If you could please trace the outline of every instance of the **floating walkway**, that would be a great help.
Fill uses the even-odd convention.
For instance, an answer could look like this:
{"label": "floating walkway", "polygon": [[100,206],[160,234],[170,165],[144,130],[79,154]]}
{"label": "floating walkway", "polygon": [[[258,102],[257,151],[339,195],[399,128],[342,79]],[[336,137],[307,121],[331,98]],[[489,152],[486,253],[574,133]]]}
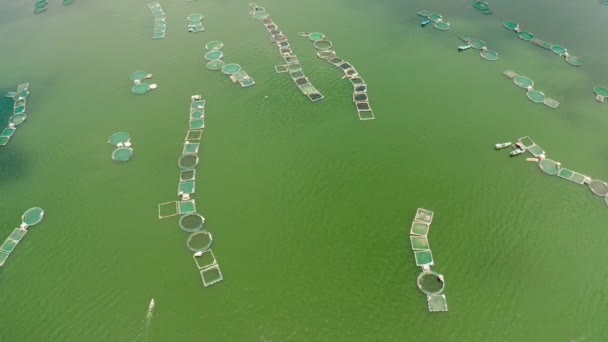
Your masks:
{"label": "floating walkway", "polygon": [[220,71],[231,79],[235,83],[239,83],[243,87],[247,87],[255,85],[255,81],[243,70],[239,64],[231,63],[226,64],[221,60],[225,54],[221,51],[224,45],[221,41],[210,41],[204,47],[209,51],[205,53],[205,59],[208,60],[206,67],[210,70],[215,71]]}
{"label": "floating walkway", "polygon": [[458,37],[467,44],[458,47],[458,51],[463,51],[472,48],[476,50],[480,50],[480,56],[484,59],[490,61],[496,61],[499,57],[497,53],[488,49],[485,44],[482,40],[472,38],[467,35],[463,35],[463,36]]}
{"label": "floating walkway", "polygon": [[206,100],[200,95],[192,95],[189,113],[189,126],[185,137],[181,155],[178,160],[178,165],[181,171],[177,188],[177,194],[178,200],[162,203],[158,205],[159,220],[180,215],[178,224],[181,230],[190,234],[186,242],[187,249],[194,253],[193,257],[204,286],[209,286],[219,282],[223,279],[219,265],[211,249],[213,238],[211,233],[205,229],[205,218],[197,212],[195,200],[191,197],[195,194],[196,186],[196,169],[199,160],[200,142],[203,136]]}
{"label": "floating walkway", "polygon": [[476,0],[474,0],[473,3],[473,7],[478,10],[483,14],[486,15],[490,15],[494,13],[490,10],[489,5],[487,2]]}
{"label": "floating walkway", "polygon": [[[311,33],[307,32],[300,32],[299,35],[307,38],[312,41],[314,46],[317,50],[317,57],[326,61],[341,70],[345,75],[341,78],[348,78],[353,87],[353,103],[355,104],[358,114],[360,120],[370,120],[375,119],[373,111],[369,103],[367,92],[367,84],[359,74],[352,64],[336,56],[336,52],[332,49],[333,43],[329,40],[327,40],[324,34],[319,32],[315,32]],[[285,73],[289,66],[284,66],[284,71]]]}
{"label": "floating walkway", "polygon": [[434,261],[427,237],[434,216],[434,212],[422,208],[418,208],[410,230],[410,241],[415,260],[417,266],[421,267],[422,271],[417,278],[417,285],[420,291],[427,295],[428,308],[430,312],[448,311],[446,297],[443,293],[445,286],[444,276],[431,270],[430,267],[434,265]]}
{"label": "floating walkway", "polygon": [[325,97],[313,86],[304,73],[298,58],[293,52],[286,36],[280,30],[270,17],[264,8],[253,3],[248,4],[253,9],[250,13],[253,18],[261,22],[270,34],[270,40],[276,44],[283,59],[286,64],[275,66],[276,73],[289,73],[293,81],[303,94],[307,96],[313,102],[321,100]]}
{"label": "floating walkway", "polygon": [[152,77],[152,74],[150,74],[145,71],[136,71],[131,74],[129,78],[133,83],[132,89],[131,89],[134,94],[138,95],[142,95],[147,93],[151,90],[157,89],[157,84],[144,82],[143,81]]}
{"label": "floating walkway", "polygon": [[194,13],[189,15],[186,19],[187,21],[187,26],[188,32],[192,33],[203,32],[205,29],[202,24],[203,15],[198,13]]}
{"label": "floating walkway", "polygon": [[433,22],[433,26],[437,29],[441,31],[446,31],[450,29],[451,27],[449,23],[450,22],[444,22],[443,19],[442,15],[434,13],[424,10],[417,12],[417,15],[426,19],[420,24],[424,27],[431,22]]}
{"label": "floating walkway", "polygon": [[504,27],[515,32],[518,38],[531,43],[535,45],[551,51],[560,56],[564,57],[567,63],[573,66],[581,66],[582,62],[580,58],[569,54],[566,48],[561,46],[557,45],[535,38],[533,34],[529,32],[520,30],[519,24],[511,21],[506,21],[502,23]]}
{"label": "floating walkway", "polygon": [[538,162],[538,165],[541,171],[548,175],[555,176],[575,183],[581,185],[587,185],[592,193],[600,197],[603,197],[607,206],[608,204],[608,183],[602,180],[593,179],[587,175],[562,167],[561,163],[547,158],[546,156],[546,152],[540,147],[530,138],[526,136],[518,139],[517,145],[533,155]]}
{"label": "floating walkway", "polygon": [[13,112],[8,122],[8,126],[0,132],[0,146],[4,146],[8,144],[9,141],[16,131],[18,126],[22,123],[27,119],[26,113],[26,101],[30,94],[29,89],[29,83],[19,84],[16,91],[12,91],[8,92],[5,96],[9,98],[12,98],[14,102],[13,107]]}
{"label": "floating walkway", "polygon": [[527,96],[529,100],[535,103],[542,103],[549,107],[554,109],[558,107],[559,102],[555,100],[545,96],[543,92],[533,89],[534,84],[533,80],[525,76],[519,75],[515,72],[511,70],[507,70],[503,72],[506,77],[513,80],[516,85],[527,90]]}
{"label": "floating walkway", "polygon": [[148,3],[148,6],[151,11],[153,15],[155,20],[154,27],[153,40],[164,38],[166,33],[166,16],[161,6],[158,2]]}
{"label": "floating walkway", "polygon": [[20,227],[14,229],[13,231],[0,247],[0,267],[3,266],[10,255],[21,241],[28,231],[28,228],[37,224],[41,222],[44,217],[44,212],[42,208],[34,207],[27,210],[22,216],[22,222]]}
{"label": "floating walkway", "polygon": [[111,135],[108,140],[108,143],[116,147],[111,156],[114,161],[124,162],[129,160],[133,157],[134,151],[131,146],[132,146],[130,137],[129,133],[123,132],[116,132]]}
{"label": "floating walkway", "polygon": [[608,95],[608,88],[601,86],[597,86],[593,88],[593,90],[596,95],[596,101],[603,103],[606,97],[607,99]]}

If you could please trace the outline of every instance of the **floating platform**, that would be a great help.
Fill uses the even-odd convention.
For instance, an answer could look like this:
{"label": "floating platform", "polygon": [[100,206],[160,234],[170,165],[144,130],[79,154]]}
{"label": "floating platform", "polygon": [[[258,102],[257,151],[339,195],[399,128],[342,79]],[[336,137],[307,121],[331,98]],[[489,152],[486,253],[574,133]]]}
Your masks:
{"label": "floating platform", "polygon": [[21,217],[22,221],[20,227],[14,229],[5,241],[0,246],[0,267],[3,266],[10,255],[28,232],[28,228],[35,225],[39,223],[43,220],[44,216],[44,210],[38,207],[34,207],[27,210]]}

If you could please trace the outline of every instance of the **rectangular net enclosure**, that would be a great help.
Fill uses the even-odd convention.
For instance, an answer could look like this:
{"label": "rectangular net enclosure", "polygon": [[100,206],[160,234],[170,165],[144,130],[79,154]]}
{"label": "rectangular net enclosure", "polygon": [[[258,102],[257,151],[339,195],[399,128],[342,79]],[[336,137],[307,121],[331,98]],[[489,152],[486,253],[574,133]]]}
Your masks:
{"label": "rectangular net enclosure", "polygon": [[553,99],[546,97],[543,103],[547,106],[554,109],[558,107],[559,106],[559,102]]}
{"label": "rectangular net enclosure", "polygon": [[199,129],[195,130],[188,130],[187,134],[185,138],[186,141],[200,141],[202,138],[203,134],[203,130]]}
{"label": "rectangular net enclosure", "polygon": [[24,84],[19,84],[17,87],[17,92],[21,92],[29,89],[30,84],[28,83],[22,83]]}
{"label": "rectangular net enclosure", "polygon": [[274,67],[276,68],[275,69],[276,73],[285,73],[289,71],[288,67],[285,65],[278,65]]}
{"label": "rectangular net enclosure", "polygon": [[203,269],[217,264],[217,261],[211,249],[207,249],[206,251],[194,253],[193,258],[198,269]]}
{"label": "rectangular net enclosure", "polygon": [[19,241],[24,237],[27,232],[27,230],[19,228],[15,228],[11,234],[9,235],[8,239]]}
{"label": "rectangular net enclosure", "polygon": [[180,182],[194,181],[196,177],[196,170],[194,169],[190,170],[180,171]]}
{"label": "rectangular net enclosure", "polygon": [[205,108],[206,102],[206,100],[193,100],[191,104],[191,109],[201,109]]}
{"label": "rectangular net enclosure", "polygon": [[416,265],[420,267],[425,266],[430,266],[434,264],[432,254],[430,250],[426,250],[424,251],[414,251],[415,261],[416,261]]}
{"label": "rectangular net enclosure", "polygon": [[537,145],[534,144],[534,145],[527,147],[527,151],[529,152],[536,157],[540,156],[545,154],[545,151]]}
{"label": "rectangular net enclosure", "polygon": [[3,251],[10,253],[13,251],[19,242],[20,241],[10,240],[12,239],[8,239],[0,246],[0,250]]}
{"label": "rectangular net enclosure", "polygon": [[418,208],[416,213],[415,220],[431,225],[433,219],[434,213],[433,211],[427,210],[422,208]]}
{"label": "rectangular net enclosure", "polygon": [[466,35],[462,35],[458,37],[458,38],[464,42],[468,43],[472,38],[470,36]]}
{"label": "rectangular net enclosure", "polygon": [[180,215],[183,214],[195,213],[196,212],[196,208],[195,201],[194,199],[190,200],[180,201],[178,203],[178,210]]}
{"label": "rectangular net enclosure", "polygon": [[5,261],[7,260],[10,253],[4,251],[0,251],[0,267],[4,265]]}
{"label": "rectangular net enclosure", "polygon": [[203,283],[204,286],[207,287],[217,283],[223,280],[223,277],[220,268],[218,264],[214,265],[200,270],[200,273]]}
{"label": "rectangular net enclosure", "polygon": [[178,196],[180,196],[184,194],[191,194],[195,193],[195,181],[187,181],[185,182],[180,182],[178,186]]}
{"label": "rectangular net enclosure", "polygon": [[189,129],[202,129],[205,127],[205,123],[204,119],[191,119],[189,125]]}
{"label": "rectangular net enclosure", "polygon": [[162,219],[179,215],[179,212],[178,205],[177,201],[170,201],[172,202],[167,202],[159,204],[158,207],[158,211],[159,219]]}
{"label": "rectangular net enclosure", "polygon": [[511,70],[505,70],[507,71],[503,71],[503,75],[504,75],[509,78],[512,79],[520,75],[517,74],[517,73]]}
{"label": "rectangular net enclosure", "polygon": [[585,179],[588,178],[587,176],[577,172],[573,172],[573,174],[570,180],[580,185],[582,185],[585,183]]}
{"label": "rectangular net enclosure", "polygon": [[417,221],[413,221],[411,227],[410,231],[410,235],[425,236],[425,238],[428,234],[429,228],[429,224],[422,222]]}
{"label": "rectangular net enclosure", "polygon": [[413,251],[422,250],[430,250],[429,244],[428,240],[426,236],[410,236],[411,246]]}
{"label": "rectangular net enclosure", "polygon": [[431,12],[424,10],[420,10],[422,11],[417,12],[417,15],[423,17],[428,17],[433,13],[429,13]]}
{"label": "rectangular net enclosure", "polygon": [[358,115],[360,120],[371,120],[375,119],[375,117],[372,110],[358,110]]}
{"label": "rectangular net enclosure", "polygon": [[199,151],[200,143],[196,143],[186,142],[184,145],[183,149],[182,154],[197,154]]}
{"label": "rectangular net enclosure", "polygon": [[558,171],[558,176],[565,179],[570,180],[571,180],[574,174],[574,171],[564,168],[560,168],[559,173]]}
{"label": "rectangular net enclosure", "polygon": [[535,143],[532,139],[527,136],[518,139],[518,142],[522,143],[526,148],[528,148],[534,145],[535,145]]}
{"label": "rectangular net enclosure", "polygon": [[443,312],[448,311],[447,302],[446,298],[444,294],[435,294],[427,296],[428,308],[430,312]]}

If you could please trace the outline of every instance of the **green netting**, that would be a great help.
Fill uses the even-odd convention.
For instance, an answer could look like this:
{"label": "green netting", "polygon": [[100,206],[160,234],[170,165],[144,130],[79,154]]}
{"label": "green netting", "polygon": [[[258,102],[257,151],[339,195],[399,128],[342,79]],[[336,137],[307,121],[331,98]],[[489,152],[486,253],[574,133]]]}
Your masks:
{"label": "green netting", "polygon": [[589,184],[589,187],[592,192],[597,195],[600,196],[605,197],[603,196],[608,196],[608,185],[606,182],[599,180],[591,180]]}
{"label": "green netting", "polygon": [[442,16],[439,14],[431,13],[428,17],[429,20],[434,22],[436,23],[442,20]]}
{"label": "green netting", "polygon": [[601,86],[597,86],[593,88],[594,93],[601,96],[606,97],[608,97],[608,88]]}
{"label": "green netting", "polygon": [[326,50],[331,48],[333,44],[332,43],[331,41],[327,40],[317,40],[319,41],[315,41],[313,44],[316,49],[322,50]]}
{"label": "green netting", "polygon": [[494,61],[499,59],[498,55],[496,52],[488,50],[486,50],[480,52],[480,56],[485,59],[489,61]]}
{"label": "green netting", "polygon": [[188,214],[195,213],[196,209],[195,200],[187,200],[185,201],[179,201],[178,204],[178,210],[179,214]]}
{"label": "green netting", "polygon": [[506,22],[503,22],[504,27],[508,28],[506,29],[514,30],[520,26],[517,23],[509,21],[504,21]]}
{"label": "green netting", "polygon": [[417,278],[417,285],[420,290],[427,295],[440,294],[444,290],[445,286],[442,275],[438,273],[431,271],[426,271],[419,274]]}
{"label": "green netting", "polygon": [[205,59],[210,61],[217,60],[221,59],[223,56],[223,52],[219,50],[210,50],[212,51],[208,51],[204,56]]}
{"label": "green netting", "polygon": [[567,53],[567,49],[561,46],[557,45],[553,45],[550,50],[557,54],[561,56],[565,55]]}
{"label": "green netting", "polygon": [[189,181],[185,182],[180,182],[178,186],[178,195],[180,196],[184,194],[193,194],[195,191],[195,182],[193,181]]}
{"label": "green netting", "polygon": [[250,78],[246,78],[239,81],[239,84],[243,87],[247,87],[251,86],[255,84],[254,80]]}
{"label": "green netting", "polygon": [[204,119],[204,111],[202,110],[195,110],[190,113],[190,118],[193,119]]}
{"label": "green netting", "polygon": [[189,32],[198,33],[196,32],[201,32],[205,31],[205,28],[201,25],[203,24],[198,24],[200,25],[192,25],[188,27]]}
{"label": "green netting", "polygon": [[142,80],[148,77],[148,72],[144,71],[136,71],[132,73],[131,73],[129,77],[130,80],[133,81]]}
{"label": "green netting", "polygon": [[189,170],[193,169],[198,165],[199,159],[197,155],[194,155],[191,154],[187,155],[181,155],[178,161],[178,166],[183,170]]}
{"label": "green netting", "polygon": [[419,221],[428,225],[430,225],[432,221],[434,214],[432,211],[420,208],[418,208],[416,213],[415,220]]}
{"label": "green netting", "polygon": [[186,244],[188,249],[193,252],[202,252],[207,250],[211,247],[213,240],[211,233],[207,231],[203,230],[198,232],[192,233],[187,240]]}
{"label": "green netting", "polygon": [[525,76],[520,76],[522,75],[514,77],[513,79],[514,83],[518,85],[520,87],[525,88],[532,87],[534,84],[533,80]]}
{"label": "green netting", "polygon": [[475,49],[477,49],[479,50],[486,46],[485,42],[482,41],[477,39],[473,39],[469,41],[469,45]]}
{"label": "green netting", "polygon": [[13,240],[7,239],[0,247],[0,249],[9,253],[13,251],[19,242]]}
{"label": "green netting", "polygon": [[151,88],[149,84],[145,83],[139,83],[141,84],[137,84],[132,87],[132,92],[138,95],[146,94]]}
{"label": "green netting", "polygon": [[545,49],[550,50],[552,46],[552,44],[548,42],[542,42],[540,46],[541,47]]}
{"label": "green netting", "polygon": [[533,144],[535,145],[529,146],[527,148],[528,152],[529,152],[536,157],[540,156],[545,154],[545,151],[537,145]]}
{"label": "green netting", "polygon": [[130,160],[132,157],[134,152],[132,148],[125,147],[122,147],[115,149],[112,154],[112,158],[114,161],[118,161],[122,162]]}
{"label": "green netting", "polygon": [[546,97],[545,96],[542,92],[535,90],[531,90],[527,92],[527,97],[532,101],[536,103],[543,103]]}
{"label": "green netting", "polygon": [[440,22],[435,23],[434,26],[437,29],[443,31],[449,30],[450,28],[450,24],[447,22],[440,21]]}
{"label": "green netting", "polygon": [[201,109],[205,107],[206,103],[206,100],[196,100],[191,102],[191,108]]}
{"label": "green netting", "polygon": [[415,250],[429,250],[429,245],[428,240],[426,236],[410,236],[410,240],[412,249]]}
{"label": "green netting", "polygon": [[474,2],[473,3],[473,7],[474,7],[479,10],[486,9],[490,8],[489,7],[489,4],[485,2],[480,1],[476,1]]}
{"label": "green netting", "polygon": [[410,232],[411,235],[427,236],[429,229],[429,225],[425,223],[421,222],[414,221],[412,224]]}
{"label": "green netting", "polygon": [[208,250],[193,254],[193,258],[198,269],[208,268],[209,267],[217,264],[217,261],[211,249],[208,249]]}
{"label": "green netting", "polygon": [[444,312],[448,311],[447,302],[445,295],[441,294],[439,295],[431,295],[427,296],[428,306],[429,311],[432,312]]}
{"label": "green netting", "polygon": [[25,105],[23,105],[21,106],[15,107],[13,111],[14,114],[21,114],[25,112],[25,107],[26,109]]}
{"label": "green netting", "polygon": [[19,228],[15,228],[8,238],[12,240],[19,241],[26,235],[27,231],[27,230]]}
{"label": "green netting", "polygon": [[219,265],[213,265],[200,271],[202,281],[205,287],[210,286],[223,280],[223,277],[219,267]]}
{"label": "green netting", "polygon": [[209,50],[219,50],[223,48],[223,42],[219,41],[209,41],[205,46],[206,49]]}
{"label": "green netting", "polygon": [[559,173],[558,171],[558,176],[562,178],[570,180],[572,177],[574,173],[573,171],[565,168],[560,168]]}
{"label": "green netting", "polygon": [[427,251],[415,251],[414,254],[417,267],[418,266],[420,266],[433,265],[433,261],[432,254],[430,250],[425,250]]}
{"label": "green netting", "polygon": [[194,181],[196,177],[196,172],[193,168],[192,170],[181,171],[180,174],[180,182]]}
{"label": "green netting", "polygon": [[10,139],[9,137],[1,137],[0,135],[0,146],[3,146],[7,145],[7,144]]}
{"label": "green netting", "polygon": [[559,103],[559,102],[553,99],[547,97],[544,102],[544,104],[554,109],[558,107]]}
{"label": "green netting", "polygon": [[10,123],[16,126],[22,123],[26,120],[27,116],[25,114],[21,113],[19,114],[17,114],[10,117],[9,122]]}
{"label": "green netting", "polygon": [[223,74],[231,75],[236,73],[240,71],[241,69],[240,65],[234,63],[231,63],[224,65],[221,70]]}
{"label": "green netting", "polygon": [[5,128],[2,132],[1,134],[0,132],[0,137],[11,137],[14,133],[16,129],[12,128]]}
{"label": "green netting", "polygon": [[25,89],[27,90],[24,90],[18,91],[15,97],[19,100],[22,100],[28,98],[30,94],[29,90]]}
{"label": "green netting", "polygon": [[63,0],[62,5],[70,5],[74,3],[76,1],[74,0]]}
{"label": "green netting", "polygon": [[189,124],[189,129],[200,129],[205,127],[205,124],[204,119],[192,119]]}
{"label": "green netting", "polygon": [[188,15],[187,18],[188,21],[199,21],[203,19],[203,15],[198,13],[195,13]]}
{"label": "green netting", "polygon": [[197,213],[191,213],[186,215],[181,216],[179,222],[180,228],[185,231],[191,233],[199,231],[203,228],[205,220],[204,217]]}
{"label": "green netting", "polygon": [[163,32],[155,32],[153,35],[153,39],[160,39],[165,37],[165,33]]}
{"label": "green netting", "polygon": [[7,259],[10,254],[10,253],[2,251],[0,251],[0,266],[3,266]]}
{"label": "green netting", "polygon": [[108,140],[108,143],[112,145],[117,146],[120,144],[124,144],[130,140],[130,136],[129,133],[125,132],[116,132],[111,135]]}
{"label": "green netting", "polygon": [[571,65],[576,66],[581,66],[582,64],[582,62],[580,58],[578,57],[569,55],[569,56],[566,57],[566,61]]}
{"label": "green netting", "polygon": [[266,12],[257,12],[254,14],[254,18],[258,20],[261,20],[269,17],[269,14]]}
{"label": "green netting", "polygon": [[581,185],[585,182],[586,176],[577,172],[574,172],[573,175],[570,180],[573,182],[574,182]]}
{"label": "green netting", "polygon": [[540,169],[544,172],[550,175],[555,175],[559,172],[559,168],[556,162],[550,159],[542,159],[538,164]]}
{"label": "green netting", "polygon": [[34,6],[36,7],[34,8],[43,8],[47,6],[48,4],[49,3],[45,0],[39,0],[41,1],[37,1]]}
{"label": "green netting", "polygon": [[194,154],[198,153],[200,145],[200,143],[194,143],[186,142],[183,149],[182,154]]}
{"label": "green netting", "polygon": [[29,226],[31,226],[40,223],[44,217],[44,210],[38,207],[34,207],[29,209],[23,214],[21,218],[23,223]]}
{"label": "green netting", "polygon": [[313,32],[308,35],[308,38],[312,41],[319,41],[324,39],[325,37],[323,33],[319,32]]}
{"label": "green netting", "polygon": [[523,31],[519,32],[518,31],[517,36],[521,39],[527,41],[531,41],[534,39],[534,35],[529,32]]}

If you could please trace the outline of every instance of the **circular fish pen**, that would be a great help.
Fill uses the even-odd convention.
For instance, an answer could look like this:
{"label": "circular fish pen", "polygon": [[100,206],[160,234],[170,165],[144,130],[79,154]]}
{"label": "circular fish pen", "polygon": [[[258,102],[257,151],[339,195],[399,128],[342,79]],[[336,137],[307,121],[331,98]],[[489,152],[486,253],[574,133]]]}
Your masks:
{"label": "circular fish pen", "polygon": [[47,10],[47,8],[48,2],[45,0],[39,0],[41,1],[37,1],[34,6],[35,6],[34,11],[35,14],[39,14]]}
{"label": "circular fish pen", "polygon": [[223,52],[219,50],[211,50],[204,55],[204,58],[209,61],[218,60],[222,58],[223,56]]}
{"label": "circular fish pen", "polygon": [[204,217],[197,213],[189,213],[191,214],[182,215],[179,220],[179,225],[182,230],[187,232],[192,233],[202,230],[205,221]]}
{"label": "circular fish pen", "polygon": [[602,197],[608,196],[608,185],[606,182],[599,180],[591,180],[591,181],[588,186],[589,186],[590,190],[595,194]]}
{"label": "circular fish pen", "polygon": [[146,83],[140,83],[138,84],[137,84],[132,87],[132,91],[134,94],[141,95],[146,94],[151,89],[152,89],[150,85]]}
{"label": "circular fish pen", "polygon": [[330,49],[333,45],[331,41],[327,40],[318,40],[313,43],[314,47],[319,50],[326,50]]}
{"label": "circular fish pen", "polygon": [[601,86],[597,86],[593,88],[594,93],[597,95],[604,97],[608,97],[608,88]]}
{"label": "circular fish pen", "polygon": [[188,249],[193,252],[203,252],[207,250],[211,247],[213,240],[211,233],[205,230],[197,232],[190,235],[186,243]]}
{"label": "circular fish pen", "polygon": [[532,102],[539,103],[544,103],[544,101],[546,98],[546,96],[541,92],[537,90],[530,90],[527,92],[527,96]]}
{"label": "circular fish pen", "polygon": [[435,23],[437,23],[441,21],[442,20],[442,16],[439,14],[431,13],[428,17],[429,20]]}
{"label": "circular fish pen", "polygon": [[221,70],[225,63],[223,61],[219,60],[211,60],[213,61],[209,61],[206,65],[206,68],[210,70],[215,71]]}
{"label": "circular fish pen", "polygon": [[116,132],[111,135],[108,140],[108,143],[115,146],[119,146],[119,144],[123,144],[129,141],[130,141],[130,137],[129,133],[125,132]]}
{"label": "circular fish pen", "polygon": [[201,21],[203,19],[203,15],[198,13],[194,13],[189,15],[188,14],[187,19],[188,21],[195,22]]}
{"label": "circular fish pen", "polygon": [[519,38],[525,41],[531,41],[534,39],[534,35],[532,33],[524,31],[522,31],[517,33],[518,38]]}
{"label": "circular fish pen", "polygon": [[556,162],[550,159],[542,159],[538,164],[539,168],[545,173],[549,175],[556,175],[559,171],[560,168]]}
{"label": "circular fish pen", "polygon": [[205,47],[208,50],[219,50],[223,48],[223,42],[219,41],[211,41],[206,44]]}
{"label": "circular fish pen", "polygon": [[22,223],[28,226],[32,226],[37,224],[41,222],[44,217],[44,210],[38,207],[34,207],[29,209],[22,215]]}
{"label": "circular fish pen", "polygon": [[27,116],[23,113],[19,113],[10,117],[9,122],[9,123],[14,125],[16,126],[22,123],[26,120]]}
{"label": "circular fish pen", "polygon": [[515,84],[522,88],[525,88],[532,87],[534,84],[533,80],[525,76],[520,76],[522,75],[515,77],[513,80]]}
{"label": "circular fish pen", "polygon": [[570,64],[570,65],[577,66],[581,66],[582,64],[582,62],[580,58],[575,56],[570,56],[569,54],[566,58],[566,62]]}
{"label": "circular fish pen", "polygon": [[486,45],[485,42],[482,41],[477,39],[472,39],[468,44],[473,48],[479,50],[483,49]]}
{"label": "circular fish pen", "polygon": [[115,161],[123,162],[127,161],[131,159],[133,155],[133,149],[131,148],[126,147],[122,147],[114,150],[112,154],[112,159]]}
{"label": "circular fish pen", "polygon": [[198,156],[193,154],[191,154],[181,155],[178,161],[178,166],[183,170],[191,170],[195,168],[198,164],[199,160]]}
{"label": "circular fish pen", "polygon": [[499,58],[497,53],[493,51],[487,50],[485,50],[480,52],[480,56],[485,59],[489,61],[495,61]]}
{"label": "circular fish pen", "polygon": [[440,21],[436,23],[435,22],[434,27],[437,29],[442,31],[446,31],[450,29],[450,24],[446,22]]}
{"label": "circular fish pen", "polygon": [[323,33],[317,32],[313,32],[308,35],[308,38],[312,41],[319,41],[324,39],[325,37]]}
{"label": "circular fish pen", "polygon": [[503,26],[508,29],[512,30],[516,30],[519,29],[519,25],[517,23],[509,21],[505,21],[504,23],[503,21]]}
{"label": "circular fish pen", "polygon": [[230,63],[225,65],[221,68],[222,73],[226,74],[227,75],[232,75],[240,71],[241,69],[240,64]]}
{"label": "circular fish pen", "polygon": [[561,46],[557,45],[553,45],[552,47],[551,45],[551,51],[552,51],[558,55],[561,56],[563,56],[567,54],[567,49]]}
{"label": "circular fish pen", "polygon": [[149,78],[148,76],[149,74],[145,71],[136,71],[132,73],[131,72],[129,79],[134,82],[136,81],[140,81],[144,79]]}
{"label": "circular fish pen", "polygon": [[417,279],[417,283],[419,290],[423,292],[424,294],[428,295],[441,294],[445,287],[445,285],[442,275],[436,272],[432,271],[425,271],[420,274]]}
{"label": "circular fish pen", "polygon": [[335,51],[331,50],[322,50],[318,52],[317,55],[319,58],[327,60],[335,57],[336,55]]}
{"label": "circular fish pen", "polygon": [[489,4],[485,2],[480,1],[476,1],[473,3],[473,7],[479,10],[489,9]]}

